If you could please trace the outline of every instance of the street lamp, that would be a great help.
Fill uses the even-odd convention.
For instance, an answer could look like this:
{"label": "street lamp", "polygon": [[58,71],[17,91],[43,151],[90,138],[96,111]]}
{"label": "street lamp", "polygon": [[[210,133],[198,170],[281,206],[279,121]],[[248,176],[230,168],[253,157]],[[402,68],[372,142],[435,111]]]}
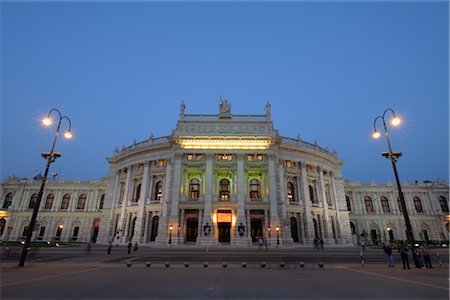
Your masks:
{"label": "street lamp", "polygon": [[173,227],[171,224],[169,228],[170,229],[169,240],[169,242],[167,243],[171,244],[172,240],[172,233]]}
{"label": "street lamp", "polygon": [[28,228],[29,228],[23,248],[19,264],[19,267],[23,267],[25,263],[26,257],[29,249],[33,231],[36,223],[37,216],[42,198],[45,185],[50,166],[55,160],[57,158],[61,156],[61,153],[55,152],[54,150],[60,127],[62,120],[65,119],[69,122],[69,128],[64,134],[65,138],[69,139],[73,137],[71,130],[71,123],[70,119],[66,116],[62,116],[59,110],[55,109],[51,109],[46,117],[42,121],[45,126],[49,126],[54,122],[51,118],[51,113],[56,112],[59,118],[57,127],[55,135],[52,146],[50,152],[44,152],[40,155],[47,160],[47,162],[42,183],[36,201],[30,223]]}
{"label": "street lamp", "polygon": [[377,116],[374,120],[374,130],[372,136],[376,139],[381,136],[380,132],[376,128],[376,123],[378,119],[382,119],[383,123],[385,134],[386,139],[388,144],[389,152],[383,152],[381,155],[391,160],[392,165],[394,172],[398,190],[399,194],[400,202],[402,209],[405,223],[406,227],[406,233],[409,244],[411,245],[411,250],[414,246],[414,240],[412,228],[409,218],[404,197],[401,187],[400,181],[397,170],[396,164],[398,157],[402,156],[402,152],[393,152],[390,141],[386,124],[385,117],[386,114],[389,110],[393,116],[390,121],[392,126],[397,126],[401,124],[401,120],[395,113],[391,108],[387,108],[382,115]]}
{"label": "street lamp", "polygon": [[279,228],[280,227],[276,226],[277,240],[277,245],[281,244],[280,243],[279,238]]}

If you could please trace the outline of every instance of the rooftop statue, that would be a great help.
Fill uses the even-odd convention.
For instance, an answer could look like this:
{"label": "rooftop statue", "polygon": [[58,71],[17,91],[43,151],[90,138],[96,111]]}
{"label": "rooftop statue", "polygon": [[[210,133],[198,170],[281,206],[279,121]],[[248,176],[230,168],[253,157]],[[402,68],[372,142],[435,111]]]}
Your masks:
{"label": "rooftop statue", "polygon": [[184,100],[182,100],[180,106],[180,116],[183,117],[184,117],[185,108],[185,104]]}
{"label": "rooftop statue", "polygon": [[267,102],[265,107],[266,113],[266,118],[269,119],[270,119],[271,115],[271,104],[268,102]]}
{"label": "rooftop statue", "polygon": [[230,114],[231,106],[231,105],[226,99],[224,100],[221,99],[221,103],[219,104],[220,114]]}

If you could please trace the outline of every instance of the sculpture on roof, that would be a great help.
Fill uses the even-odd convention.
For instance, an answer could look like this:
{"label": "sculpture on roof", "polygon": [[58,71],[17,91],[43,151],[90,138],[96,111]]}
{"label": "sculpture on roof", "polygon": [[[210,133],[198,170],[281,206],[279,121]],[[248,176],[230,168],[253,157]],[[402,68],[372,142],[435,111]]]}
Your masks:
{"label": "sculpture on roof", "polygon": [[185,108],[185,104],[184,100],[182,100],[180,106],[180,116],[183,117],[184,117]]}
{"label": "sculpture on roof", "polygon": [[227,99],[223,100],[221,98],[221,103],[219,105],[219,109],[221,114],[230,114],[231,109],[231,105],[232,104],[228,103]]}
{"label": "sculpture on roof", "polygon": [[271,105],[268,100],[265,107],[266,113],[266,118],[269,119],[270,119],[271,115]]}

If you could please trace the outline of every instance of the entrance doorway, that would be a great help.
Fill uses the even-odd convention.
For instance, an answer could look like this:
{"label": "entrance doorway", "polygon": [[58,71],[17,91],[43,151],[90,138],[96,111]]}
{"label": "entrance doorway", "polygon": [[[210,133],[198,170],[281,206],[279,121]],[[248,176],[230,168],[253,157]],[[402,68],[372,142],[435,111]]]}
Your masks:
{"label": "entrance doorway", "polygon": [[256,242],[258,241],[258,237],[262,237],[262,220],[260,219],[251,219],[251,236],[252,242]]}
{"label": "entrance doorway", "polygon": [[295,217],[291,217],[290,219],[291,227],[291,237],[292,237],[294,242],[297,243],[299,242],[298,233],[298,229],[297,225],[298,223],[296,218]]}
{"label": "entrance doorway", "polygon": [[231,223],[227,222],[220,222],[222,223],[218,223],[219,242],[222,243],[229,243],[230,241],[230,235]]}
{"label": "entrance doorway", "polygon": [[186,242],[196,242],[196,241],[198,234],[198,220],[196,219],[189,219],[187,220],[186,235]]}

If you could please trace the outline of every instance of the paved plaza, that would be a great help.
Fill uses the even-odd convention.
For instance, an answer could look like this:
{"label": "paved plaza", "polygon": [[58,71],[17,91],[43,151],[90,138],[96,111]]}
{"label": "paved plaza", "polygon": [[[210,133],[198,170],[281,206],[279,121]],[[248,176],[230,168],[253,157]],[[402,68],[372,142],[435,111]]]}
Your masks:
{"label": "paved plaza", "polygon": [[[63,248],[36,249],[30,255],[24,268],[17,268],[19,248],[13,249],[9,258],[1,260],[1,299],[445,299],[449,299],[448,262],[448,254],[445,248],[440,254],[442,265],[437,262],[436,251],[433,251],[434,269],[416,269],[412,263],[411,270],[403,270],[397,259],[395,268],[387,268],[381,249],[368,249],[365,253],[365,266],[360,265],[359,249],[336,249],[332,250],[290,249],[249,250],[213,248],[209,250],[197,248],[175,249],[159,249],[143,247],[128,254],[124,246],[115,247],[109,256],[103,246],[95,246],[89,254],[84,253],[82,248]],[[320,268],[317,262],[324,262],[324,267]],[[261,267],[261,262],[265,262],[265,268]],[[243,262],[247,263],[246,268],[242,267]],[[187,261],[190,267],[184,266]],[[299,266],[302,261],[305,267]],[[166,267],[166,261],[171,265]]]}

